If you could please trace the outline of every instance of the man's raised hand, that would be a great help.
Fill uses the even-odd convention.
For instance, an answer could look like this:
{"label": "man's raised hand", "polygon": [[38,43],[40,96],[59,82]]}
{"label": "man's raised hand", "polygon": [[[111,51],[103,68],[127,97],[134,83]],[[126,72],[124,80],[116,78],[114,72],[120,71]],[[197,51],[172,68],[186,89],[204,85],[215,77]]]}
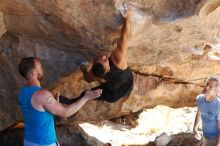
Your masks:
{"label": "man's raised hand", "polygon": [[120,11],[123,17],[126,19],[131,17],[131,8],[129,7],[128,6],[124,1],[123,4],[123,9],[121,10]]}
{"label": "man's raised hand", "polygon": [[88,90],[85,92],[85,96],[88,100],[92,100],[97,98],[101,96],[102,92],[102,90],[100,89],[96,89],[98,90],[92,90],[94,91]]}

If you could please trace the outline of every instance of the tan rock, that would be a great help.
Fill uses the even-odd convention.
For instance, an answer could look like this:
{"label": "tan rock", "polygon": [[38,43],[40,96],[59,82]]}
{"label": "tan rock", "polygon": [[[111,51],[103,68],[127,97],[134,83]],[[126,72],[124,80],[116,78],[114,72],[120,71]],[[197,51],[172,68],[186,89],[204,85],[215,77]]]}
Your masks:
{"label": "tan rock", "polygon": [[[195,96],[201,91],[204,84],[204,79],[211,75],[220,73],[219,54],[216,44],[218,44],[219,30],[219,2],[215,0],[140,0],[135,1],[127,0],[133,11],[132,24],[132,30],[129,37],[129,41],[128,62],[133,71],[137,73],[134,89],[130,97],[124,101],[119,101],[113,104],[101,101],[92,101],[87,103],[70,121],[91,121],[109,119],[142,109],[146,107],[149,108],[159,104],[168,105],[174,107],[191,106],[195,106]],[[58,91],[71,98],[78,96],[80,92],[92,85],[89,85],[83,81],[82,76],[78,71],[80,62],[86,60],[91,60],[102,53],[108,53],[116,47],[116,43],[119,36],[123,18],[120,14],[119,10],[122,2],[121,0],[110,0],[106,1],[100,0],[83,0],[79,1],[63,0],[37,0],[33,1],[15,0],[0,0],[0,10],[4,18],[4,22],[7,32],[2,35],[1,31],[2,17],[0,13],[0,95],[1,99],[0,108],[0,130],[4,129],[17,122],[22,120],[21,112],[18,103],[17,97],[19,87],[25,82],[18,73],[17,68],[19,62],[21,58],[29,56],[37,56],[41,59],[45,69],[45,79],[42,83],[43,87],[51,89],[54,93]]]}
{"label": "tan rock", "polygon": [[52,1],[53,0],[44,1],[40,0],[27,2],[22,0],[15,1],[13,0],[4,0],[0,2],[0,9],[4,14],[6,26],[8,31],[14,33],[24,36],[39,39],[49,40],[56,41],[65,46],[68,46],[72,48],[71,50],[75,48],[86,49],[90,48],[90,52],[94,49],[98,49],[109,50],[113,42],[115,42],[118,35],[118,30],[121,23],[122,16],[121,18],[119,11],[116,11],[114,5],[114,1],[104,1],[100,0],[96,1],[89,1],[85,0],[79,1],[64,0]]}
{"label": "tan rock", "polygon": [[0,11],[0,39],[1,37],[6,31],[6,30],[3,18],[3,15]]}
{"label": "tan rock", "polygon": [[[187,133],[181,132],[183,133],[175,134],[168,136],[165,134],[164,134],[157,138],[158,139],[154,141],[156,142],[151,142],[148,144],[146,145],[153,146],[168,146],[185,145],[189,145],[198,146],[202,145],[202,141],[203,140],[199,141],[195,139],[193,134],[191,133]],[[170,142],[168,143],[165,142]]]}

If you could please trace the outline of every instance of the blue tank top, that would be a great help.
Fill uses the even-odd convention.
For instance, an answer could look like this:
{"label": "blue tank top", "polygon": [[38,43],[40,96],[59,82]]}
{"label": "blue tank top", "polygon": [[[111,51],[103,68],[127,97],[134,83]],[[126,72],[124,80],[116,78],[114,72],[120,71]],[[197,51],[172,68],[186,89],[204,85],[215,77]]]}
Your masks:
{"label": "blue tank top", "polygon": [[54,118],[52,114],[46,111],[42,112],[37,110],[32,107],[31,100],[32,95],[37,91],[41,89],[40,87],[36,86],[30,86],[32,87],[27,86],[23,86],[20,90],[19,97],[19,101],[24,117],[24,139],[31,142],[41,145],[48,145],[53,143],[56,142],[56,136],[54,122]]}
{"label": "blue tank top", "polygon": [[203,132],[204,137],[209,138],[216,138],[218,135],[218,121],[220,121],[220,101],[218,97],[217,97],[213,100],[209,102],[208,103],[205,99],[205,95],[203,94],[199,94],[196,99],[198,107],[201,113],[202,122],[202,126]]}

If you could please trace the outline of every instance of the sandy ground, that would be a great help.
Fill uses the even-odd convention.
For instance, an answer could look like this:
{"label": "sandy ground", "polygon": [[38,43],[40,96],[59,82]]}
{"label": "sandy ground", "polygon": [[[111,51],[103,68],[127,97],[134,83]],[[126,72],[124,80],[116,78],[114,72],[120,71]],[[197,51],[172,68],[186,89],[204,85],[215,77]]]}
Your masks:
{"label": "sandy ground", "polygon": [[88,123],[80,124],[80,125],[84,130],[87,133],[91,136],[95,137],[101,141],[105,143],[110,143],[114,146],[129,145],[143,145],[155,140],[155,138],[159,136],[163,133],[167,133],[168,135],[177,134],[183,132],[191,133],[192,131],[195,117],[197,108],[186,107],[182,108],[175,109],[165,106],[158,106],[152,109],[147,109],[142,112],[139,117],[138,122],[138,126],[132,129],[125,125],[118,124],[108,121],[104,121],[99,125],[93,125]]}

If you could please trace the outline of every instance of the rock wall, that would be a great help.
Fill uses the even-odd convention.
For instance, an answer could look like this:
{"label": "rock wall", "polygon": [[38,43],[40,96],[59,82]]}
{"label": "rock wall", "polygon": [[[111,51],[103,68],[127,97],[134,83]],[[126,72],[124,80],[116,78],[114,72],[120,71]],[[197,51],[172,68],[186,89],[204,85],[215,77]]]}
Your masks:
{"label": "rock wall", "polygon": [[[70,120],[79,121],[77,122],[109,119],[133,112],[147,107],[149,108],[159,104],[168,105],[174,107],[191,106],[195,106],[195,96],[201,91],[204,84],[204,79],[211,75],[220,73],[219,52],[217,44],[219,43],[219,26],[220,4],[218,0],[136,0],[138,1],[127,0],[133,12],[132,23],[132,28],[129,39],[128,63],[132,70],[136,73],[134,89],[130,97],[119,101],[113,104],[99,101],[92,101],[87,104],[74,116]],[[108,53],[115,49],[123,19],[119,12],[122,2],[121,0],[83,0],[79,1],[73,0],[37,0],[33,1],[17,0],[0,0],[0,96],[1,100],[0,107],[0,131],[23,119],[17,100],[19,88],[24,82],[17,71],[18,64],[21,58],[29,56],[36,56],[41,59],[45,70],[45,79],[42,84],[42,86],[49,89],[54,93],[59,91],[66,96],[72,98],[80,94],[80,92],[92,85],[88,85],[83,79],[79,69],[80,62],[86,60],[90,61],[97,56],[103,53]]]}
{"label": "rock wall", "polygon": [[0,11],[0,39],[1,37],[6,31],[6,30],[3,18],[3,15]]}

